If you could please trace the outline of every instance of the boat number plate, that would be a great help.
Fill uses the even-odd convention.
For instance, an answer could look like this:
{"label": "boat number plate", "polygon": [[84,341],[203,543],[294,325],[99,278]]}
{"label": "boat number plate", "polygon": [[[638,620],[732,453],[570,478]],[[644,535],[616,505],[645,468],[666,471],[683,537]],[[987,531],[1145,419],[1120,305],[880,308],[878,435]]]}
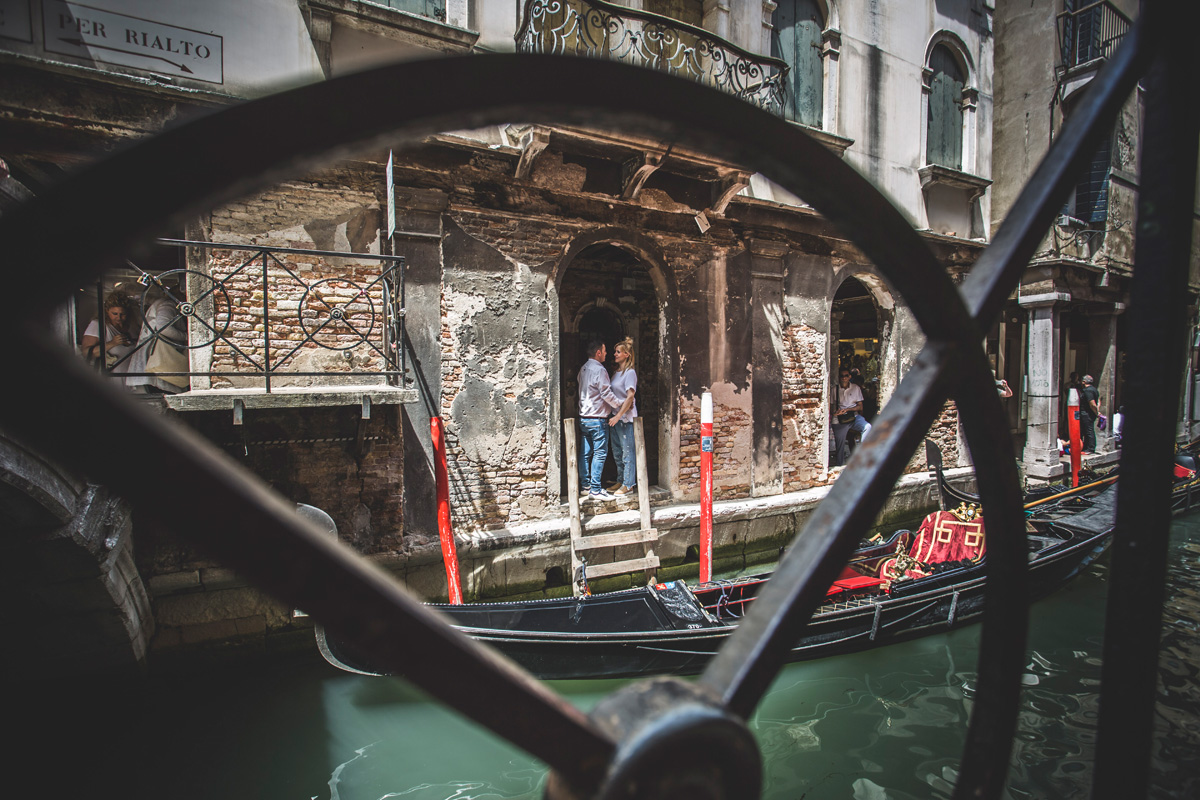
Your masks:
{"label": "boat number plate", "polygon": [[703,436],[702,439],[702,452],[713,452],[713,436]]}

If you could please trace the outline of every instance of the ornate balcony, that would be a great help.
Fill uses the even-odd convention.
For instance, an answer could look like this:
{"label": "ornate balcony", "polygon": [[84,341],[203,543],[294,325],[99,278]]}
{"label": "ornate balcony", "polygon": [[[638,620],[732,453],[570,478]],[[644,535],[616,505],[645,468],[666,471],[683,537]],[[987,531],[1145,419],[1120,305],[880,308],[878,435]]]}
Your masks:
{"label": "ornate balcony", "polygon": [[655,14],[614,5],[598,0],[528,0],[525,6],[523,23],[516,37],[517,51],[531,53],[572,54],[596,58],[603,58],[654,68],[685,77],[728,92],[763,109],[779,114],[783,110],[788,66],[783,61],[745,51],[704,30]]}
{"label": "ornate balcony", "polygon": [[[158,240],[161,245],[203,253],[191,267],[152,274],[133,267],[119,275],[102,276],[96,286],[96,305],[102,309],[107,286],[123,285],[113,293],[124,295],[138,318],[144,318],[141,334],[129,352],[99,360],[98,369],[118,380],[161,377],[180,387],[221,392],[254,391],[270,395],[274,389],[316,391],[345,386],[375,387],[381,392],[403,387],[406,363],[404,316],[404,258],[392,256],[180,240]],[[162,340],[182,352],[171,371],[153,370],[147,356]],[[166,302],[162,314],[148,313],[160,295]]]}

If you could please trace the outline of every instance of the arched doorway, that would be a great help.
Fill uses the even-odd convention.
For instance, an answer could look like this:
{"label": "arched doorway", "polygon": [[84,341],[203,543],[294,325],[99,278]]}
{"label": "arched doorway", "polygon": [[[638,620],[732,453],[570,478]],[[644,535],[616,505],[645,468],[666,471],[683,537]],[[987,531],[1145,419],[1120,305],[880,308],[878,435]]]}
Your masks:
{"label": "arched doorway", "polygon": [[[586,359],[586,343],[594,334],[607,345],[608,359],[605,366],[611,373],[616,367],[612,356],[614,344],[627,336],[633,339],[638,379],[636,403],[644,427],[649,484],[659,484],[660,437],[663,402],[661,358],[662,341],[661,304],[656,280],[647,264],[636,255],[621,247],[608,243],[599,243],[582,249],[571,261],[557,282],[560,349],[560,420],[577,417],[578,393],[577,373]],[[561,455],[560,496],[566,497],[567,477],[565,455]],[[610,458],[603,476],[605,485],[616,481],[615,465]]]}
{"label": "arched doorway", "polygon": [[863,416],[870,422],[879,410],[881,367],[881,329],[879,315],[873,296],[866,285],[854,277],[849,277],[841,284],[835,294],[832,307],[831,336],[834,349],[832,373],[843,367],[850,369],[855,383],[860,383],[864,395]]}

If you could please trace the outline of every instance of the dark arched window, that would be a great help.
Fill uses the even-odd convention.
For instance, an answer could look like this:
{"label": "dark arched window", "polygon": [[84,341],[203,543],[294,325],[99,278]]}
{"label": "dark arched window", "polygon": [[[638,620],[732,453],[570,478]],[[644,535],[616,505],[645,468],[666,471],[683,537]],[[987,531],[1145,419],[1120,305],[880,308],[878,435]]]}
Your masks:
{"label": "dark arched window", "polygon": [[773,15],[774,34],[772,41],[772,56],[785,61],[790,67],[783,117],[817,129],[822,127],[824,71],[821,53],[824,22],[821,12],[814,0],[781,0]]}
{"label": "dark arched window", "polygon": [[927,123],[928,121],[926,162],[958,170],[962,170],[963,132],[963,91],[966,79],[963,69],[951,49],[944,45],[936,45],[931,54],[929,64],[931,73]]}

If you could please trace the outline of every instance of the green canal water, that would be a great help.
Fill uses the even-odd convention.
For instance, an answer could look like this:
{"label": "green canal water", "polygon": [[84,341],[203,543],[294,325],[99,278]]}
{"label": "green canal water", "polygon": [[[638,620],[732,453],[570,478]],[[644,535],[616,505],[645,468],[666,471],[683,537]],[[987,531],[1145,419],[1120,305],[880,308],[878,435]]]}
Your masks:
{"label": "green canal water", "polygon": [[[341,674],[316,658],[148,683],[135,689],[94,684],[40,688],[9,686],[10,707],[37,709],[34,714],[10,714],[9,773],[43,797],[255,798],[259,800],[483,800],[540,797],[546,771],[540,763],[432,702],[399,680]],[[765,757],[765,798],[870,800],[950,797],[974,696],[979,627],[973,627],[871,652],[788,666],[750,722]],[[1104,560],[1066,589],[1035,607],[1007,798],[1087,797],[1090,792],[1108,565]],[[1195,514],[1173,524],[1151,797],[1200,797],[1200,521]],[[553,687],[585,709],[621,684],[614,681],[553,683]]]}

